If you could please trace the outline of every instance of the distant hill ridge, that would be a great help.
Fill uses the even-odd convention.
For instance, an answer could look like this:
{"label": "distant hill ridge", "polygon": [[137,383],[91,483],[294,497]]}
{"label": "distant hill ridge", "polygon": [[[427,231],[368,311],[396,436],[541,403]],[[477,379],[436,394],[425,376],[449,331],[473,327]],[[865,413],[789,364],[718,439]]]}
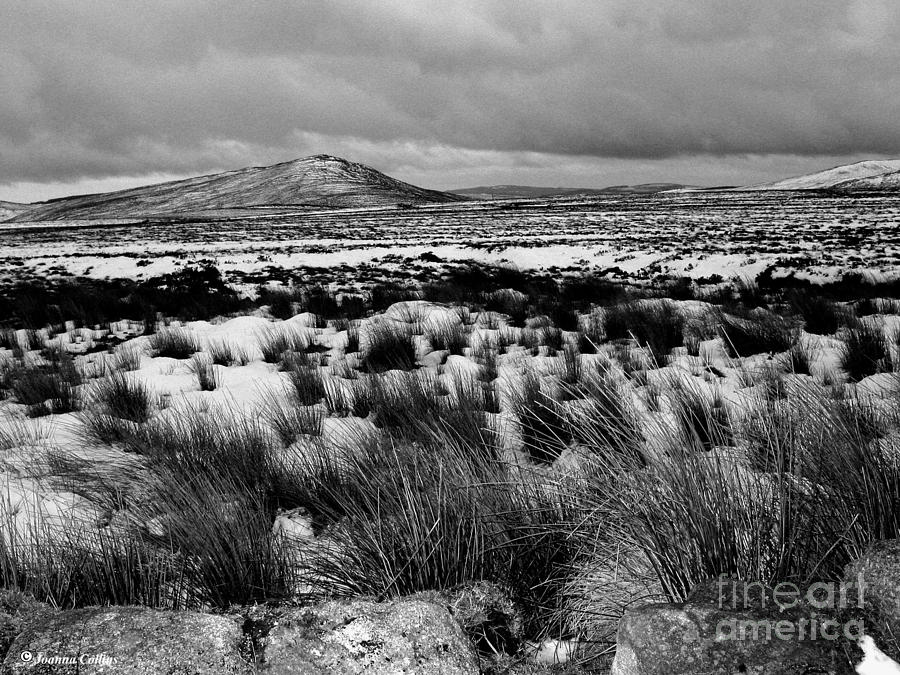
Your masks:
{"label": "distant hill ridge", "polygon": [[107,193],[68,197],[26,206],[27,210],[12,217],[13,222],[40,220],[67,220],[161,216],[201,216],[206,213],[265,207],[313,207],[332,208],[386,206],[411,203],[463,201],[465,197],[419,187],[392,178],[368,166],[328,155],[314,156],[262,167],[253,167]]}
{"label": "distant hill ridge", "polygon": [[25,204],[4,201],[0,200],[0,222],[21,214],[29,210],[32,206]]}
{"label": "distant hill ridge", "polygon": [[483,186],[455,189],[448,192],[474,199],[519,199],[561,197],[619,194],[650,194],[658,192],[686,188],[683,184],[669,183],[648,183],[637,185],[619,185],[602,188],[583,188],[549,187],[514,185],[505,185]]}
{"label": "distant hill ridge", "polygon": [[900,189],[900,159],[893,160],[869,160],[835,167],[822,171],[773,182],[754,185],[737,189],[755,191],[829,190],[846,191],[895,191]]}

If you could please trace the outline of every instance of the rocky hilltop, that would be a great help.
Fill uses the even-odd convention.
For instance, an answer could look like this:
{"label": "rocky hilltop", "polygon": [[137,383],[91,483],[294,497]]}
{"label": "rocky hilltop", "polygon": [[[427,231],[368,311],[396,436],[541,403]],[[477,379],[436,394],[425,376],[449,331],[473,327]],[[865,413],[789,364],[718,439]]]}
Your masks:
{"label": "rocky hilltop", "polygon": [[254,167],[107,193],[75,196],[34,204],[26,212],[13,216],[12,222],[28,221],[209,215],[275,207],[324,208],[367,207],[417,203],[462,201],[464,197],[418,187],[392,178],[370,167],[328,155],[318,155],[264,167]]}

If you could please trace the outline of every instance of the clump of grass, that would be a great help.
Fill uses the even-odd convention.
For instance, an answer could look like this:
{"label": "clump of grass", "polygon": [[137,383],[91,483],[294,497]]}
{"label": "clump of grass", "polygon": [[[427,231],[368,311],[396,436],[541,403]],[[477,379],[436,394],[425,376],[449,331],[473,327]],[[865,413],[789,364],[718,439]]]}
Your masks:
{"label": "clump of grass", "polygon": [[283,359],[286,352],[303,352],[311,346],[311,341],[305,331],[283,326],[278,327],[272,326],[261,330],[257,337],[263,360],[267,363],[279,363]]}
{"label": "clump of grass", "polygon": [[715,447],[733,444],[733,434],[730,414],[720,392],[715,391],[711,397],[700,392],[692,386],[673,379],[670,385],[669,390],[672,403],[680,429],[684,435],[688,447],[694,447],[700,450],[710,450]]}
{"label": "clump of grass", "polygon": [[785,367],[788,373],[810,375],[811,373],[811,365],[814,358],[814,354],[809,346],[799,339],[786,353],[786,360]]}
{"label": "clump of grass", "polygon": [[220,387],[221,381],[219,373],[216,365],[208,355],[201,356],[197,355],[191,359],[190,366],[191,371],[195,374],[201,391],[215,391]]}
{"label": "clump of grass", "polygon": [[0,430],[0,450],[7,450],[23,446],[30,446],[42,443],[51,437],[51,429],[44,426],[37,426],[33,423],[27,423],[21,420],[6,420]]}
{"label": "clump of grass", "polygon": [[347,334],[347,341],[344,350],[345,354],[360,352],[360,332],[358,324],[348,322],[345,329]]}
{"label": "clump of grass", "polygon": [[[614,446],[603,452],[604,444],[596,444],[600,455],[584,486],[587,504],[593,505],[604,522],[615,523],[615,540],[627,549],[631,545],[647,557],[667,596],[680,602],[697,582],[723,574],[759,580],[770,585],[787,580],[801,585],[815,579],[839,580],[848,561],[855,559],[871,540],[897,536],[900,520],[895,510],[900,498],[900,467],[889,456],[894,450],[872,438],[882,437],[890,424],[863,400],[849,405],[824,395],[810,379],[787,392],[785,400],[772,400],[760,395],[759,404],[750,406],[739,434],[752,460],[747,464],[744,454],[720,447],[711,452],[704,449],[718,444],[704,424],[699,425],[710,442],[688,442],[652,428],[646,439],[652,462]],[[587,550],[596,545],[596,533],[578,532]]]}
{"label": "clump of grass", "polygon": [[412,330],[405,324],[390,323],[384,320],[370,323],[367,335],[367,341],[363,354],[362,364],[364,372],[373,373],[380,373],[392,370],[401,370],[406,371],[413,370],[416,366],[416,347]]}
{"label": "clump of grass", "polygon": [[248,364],[252,360],[249,354],[243,349],[224,339],[209,342],[207,351],[213,364],[223,366],[243,366]]}
{"label": "clump of grass", "polygon": [[520,385],[514,393],[512,406],[518,429],[522,439],[524,449],[533,461],[543,464],[549,464],[555,461],[572,440],[571,430],[560,403],[545,392],[537,374],[528,368],[523,374]]}
{"label": "clump of grass", "polygon": [[353,407],[352,395],[345,389],[341,382],[332,378],[328,380],[323,380],[325,405],[329,414],[341,417],[347,417],[352,413]]}
{"label": "clump of grass", "polygon": [[117,370],[128,371],[135,371],[140,369],[142,358],[144,353],[144,349],[132,343],[126,343],[118,347],[113,356],[112,363],[112,367]]}
{"label": "clump of grass", "polygon": [[77,411],[81,405],[80,391],[81,377],[71,357],[62,352],[61,359],[56,364],[23,366],[15,368],[9,376],[11,392],[18,402],[28,406],[28,415],[34,417],[50,414],[62,414]]}
{"label": "clump of grass", "polygon": [[643,440],[638,416],[631,401],[630,392],[615,377],[609,364],[600,364],[591,372],[582,376],[571,397],[583,400],[583,405],[575,409],[571,424],[574,439],[583,448],[595,456],[603,456],[612,449],[627,453],[635,458],[643,458],[642,444]]}
{"label": "clump of grass", "polygon": [[117,372],[97,383],[94,392],[94,399],[102,408],[106,412],[117,417],[137,423],[144,423],[150,419],[154,407],[155,397],[146,384],[139,380],[128,377],[125,373]]}
{"label": "clump of grass", "polygon": [[663,365],[672,349],[683,344],[685,319],[673,303],[665,301],[647,302],[637,301],[605,308],[603,316],[603,324],[606,337],[611,340],[631,337],[637,341],[638,345],[647,349],[653,365]]}
{"label": "clump of grass", "polygon": [[158,417],[141,426],[138,434],[127,440],[126,450],[147,456],[157,465],[168,467],[188,475],[214,475],[228,477],[246,486],[257,487],[270,481],[273,470],[272,436],[261,422],[246,417],[238,411],[213,407],[208,409],[196,408],[175,414]]}
{"label": "clump of grass", "polygon": [[259,289],[258,302],[266,306],[267,304],[270,315],[275,318],[284,320],[293,317],[296,313],[295,309],[297,304],[302,300],[302,289],[290,287],[282,288],[263,286]]}
{"label": "clump of grass", "polygon": [[582,379],[583,375],[583,370],[582,357],[575,346],[571,344],[566,344],[563,350],[559,361],[556,362],[555,374],[557,379],[562,386],[565,399],[573,393],[573,388],[577,386]]}
{"label": "clump of grass", "polygon": [[93,395],[94,406],[80,414],[79,418],[86,438],[107,444],[120,443],[132,437],[137,431],[137,426],[146,422],[151,418],[156,402],[156,398],[145,384],[139,380],[129,378],[124,372],[118,371],[94,384]]}
{"label": "clump of grass", "polygon": [[464,355],[466,349],[469,345],[469,333],[463,324],[446,320],[429,324],[425,331],[425,336],[435,351],[447,351],[452,355]]}
{"label": "clump of grass", "polygon": [[200,346],[194,334],[188,330],[183,328],[161,330],[153,335],[150,343],[155,355],[159,357],[167,357],[177,359],[187,359],[200,350]]}
{"label": "clump of grass", "polygon": [[542,609],[547,606],[571,551],[560,523],[570,517],[559,496],[540,490],[527,475],[518,488],[511,487],[503,468],[492,459],[452,443],[436,443],[426,457],[413,444],[390,442],[367,434],[335,452],[325,452],[303,461],[300,470],[307,491],[302,503],[323,523],[335,545],[316,549],[307,559],[301,578],[316,579],[337,596],[373,595],[377,597],[395,597],[417,592],[449,589],[474,581],[488,580],[502,584],[517,602],[533,610],[529,623],[540,624]]}
{"label": "clump of grass", "polygon": [[769,312],[759,311],[742,318],[722,314],[720,321],[720,333],[728,354],[733,357],[749,356],[753,354],[782,352],[792,348],[798,337],[798,330],[787,320]]}
{"label": "clump of grass", "polygon": [[185,572],[174,551],[156,547],[129,532],[111,528],[90,529],[72,519],[61,532],[37,521],[23,525],[10,517],[10,522],[2,524],[6,535],[0,542],[0,583],[4,588],[42,599],[60,608],[102,605],[136,605],[177,609],[198,608],[201,603],[192,601]]}
{"label": "clump of grass", "polygon": [[299,359],[290,359],[286,364],[292,391],[294,398],[299,405],[306,406],[313,405],[320,402],[326,394],[322,374],[318,367],[307,363]]}
{"label": "clump of grass", "polygon": [[797,290],[788,295],[789,304],[793,310],[802,316],[806,331],[820,335],[831,335],[838,331],[841,326],[847,324],[851,319],[851,313],[834,301],[815,293]]}
{"label": "clump of grass", "polygon": [[856,326],[848,330],[844,337],[840,360],[841,366],[851,381],[858,381],[874,373],[889,371],[891,368],[889,347],[883,330],[880,326],[863,322],[857,322]]}
{"label": "clump of grass", "polygon": [[436,378],[432,375],[412,372],[404,372],[388,375],[370,376],[365,379],[365,389],[357,388],[357,400],[365,400],[365,405],[372,414],[372,421],[375,426],[386,430],[397,437],[416,438],[420,437],[424,425],[438,416],[442,409]]}
{"label": "clump of grass", "polygon": [[318,407],[298,404],[290,390],[282,392],[269,392],[264,399],[261,411],[262,417],[284,445],[288,446],[305,436],[321,436],[324,422],[324,412]]}
{"label": "clump of grass", "polygon": [[479,366],[478,379],[486,383],[496,380],[498,376],[498,354],[497,349],[492,342],[482,341],[473,352],[473,358]]}
{"label": "clump of grass", "polygon": [[538,331],[540,343],[546,347],[548,356],[554,356],[563,349],[564,345],[562,332],[558,327],[552,326],[547,326]]}

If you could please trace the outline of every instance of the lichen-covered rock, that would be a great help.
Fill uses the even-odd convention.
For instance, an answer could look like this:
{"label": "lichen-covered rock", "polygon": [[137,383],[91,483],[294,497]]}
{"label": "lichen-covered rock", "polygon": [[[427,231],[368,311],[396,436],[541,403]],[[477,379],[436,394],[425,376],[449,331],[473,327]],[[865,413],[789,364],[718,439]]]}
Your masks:
{"label": "lichen-covered rock", "polygon": [[895,660],[900,660],[900,538],[874,543],[860,559],[846,567],[843,582],[848,585],[856,585],[861,591],[868,633],[873,635],[882,651]]}
{"label": "lichen-covered rock", "polygon": [[859,624],[845,624],[827,614],[818,613],[806,607],[797,607],[782,612],[779,607],[723,609],[715,604],[654,604],[630,610],[622,618],[617,635],[616,653],[611,675],[726,675],[742,673],[750,675],[850,675],[863,656],[855,641],[861,636],[862,628]]}
{"label": "lichen-covered rock", "polygon": [[120,675],[155,673],[166,675],[236,674],[250,672],[250,668],[238,653],[242,638],[240,618],[186,612],[162,611],[138,607],[81,608],[60,612],[30,623],[12,644],[3,663],[2,673],[50,673],[54,675],[114,673]]}
{"label": "lichen-covered rock", "polygon": [[382,603],[363,601],[328,602],[282,614],[266,638],[264,662],[260,668],[262,672],[271,673],[352,675],[366,673],[382,675],[416,674],[474,675],[479,672],[477,657],[463,630],[444,607],[419,600],[409,599]]}
{"label": "lichen-covered rock", "polygon": [[29,623],[53,612],[50,606],[39,602],[28,596],[15,591],[0,591],[0,659],[4,658],[15,639]]}

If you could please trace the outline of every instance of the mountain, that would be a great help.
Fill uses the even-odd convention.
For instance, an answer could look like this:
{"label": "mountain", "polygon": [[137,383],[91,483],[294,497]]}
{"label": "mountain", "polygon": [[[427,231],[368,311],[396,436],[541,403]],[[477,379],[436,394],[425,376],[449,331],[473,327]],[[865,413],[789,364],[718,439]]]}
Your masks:
{"label": "mountain", "polygon": [[223,211],[234,214],[267,207],[320,208],[387,206],[418,203],[464,201],[463,197],[418,187],[394,179],[370,167],[328,155],[318,155],[265,167],[255,167],[107,193],[75,196],[34,204],[29,211],[16,217],[14,221],[152,217],[221,215]]}
{"label": "mountain", "polygon": [[[900,171],[900,160],[870,160],[847,165],[839,166],[823,171],[769,183],[760,184],[738,189],[757,191],[782,190],[786,191],[796,190],[837,189],[845,190],[856,181],[869,181],[883,175]],[[886,187],[870,187],[865,189],[898,189]],[[871,183],[859,183],[863,185]]]}
{"label": "mountain", "polygon": [[0,200],[0,222],[10,219],[31,209],[32,205],[4,201]]}
{"label": "mountain", "polygon": [[473,199],[518,199],[583,196],[617,194],[649,194],[667,190],[680,189],[687,186],[671,183],[648,183],[634,186],[623,185],[600,188],[574,188],[509,185],[482,186],[450,190],[450,193]]}

